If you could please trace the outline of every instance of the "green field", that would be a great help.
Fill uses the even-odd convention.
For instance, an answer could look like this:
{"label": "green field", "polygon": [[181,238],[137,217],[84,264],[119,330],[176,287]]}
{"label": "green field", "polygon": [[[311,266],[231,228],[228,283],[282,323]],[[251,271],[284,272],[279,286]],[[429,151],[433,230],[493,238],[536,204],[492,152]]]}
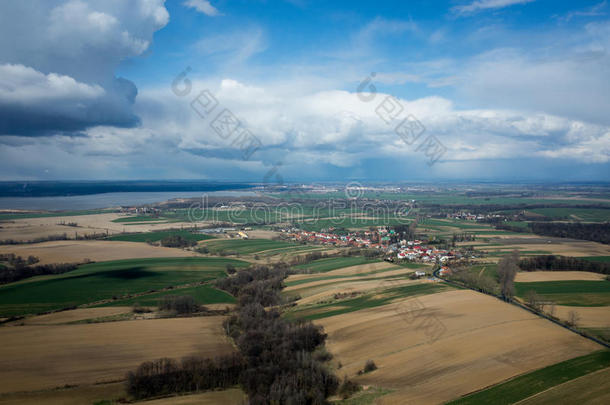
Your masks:
{"label": "green field", "polygon": [[168,287],[208,281],[227,276],[225,270],[228,264],[238,267],[248,267],[248,263],[242,261],[222,258],[202,258],[161,258],[135,259],[95,263],[80,266],[77,270],[60,275],[36,277],[0,287],[0,317],[36,313],[105,300],[129,294],[135,294]]}
{"label": "green field", "polygon": [[586,208],[571,208],[569,207],[565,208],[536,208],[528,211],[543,215],[555,219],[581,220],[588,222],[606,222],[610,221],[610,209]]}
{"label": "green field", "polygon": [[604,368],[610,367],[610,351],[605,350],[569,360],[520,376],[508,381],[448,403],[450,405],[505,405],[512,404],[525,399],[533,395],[565,382]]}
{"label": "green field", "polygon": [[203,240],[213,239],[213,237],[207,234],[193,233],[187,230],[169,230],[167,231],[160,231],[140,233],[124,234],[119,234],[108,237],[107,240],[133,242],[157,242],[170,236],[178,235],[187,240],[196,242]]}
{"label": "green field", "polygon": [[551,301],[559,305],[576,306],[603,306],[610,305],[610,281],[551,281],[547,282],[539,282],[515,283],[516,295],[520,297],[525,297],[528,291],[532,290],[539,294],[543,299]]}
{"label": "green field", "polygon": [[424,284],[419,284],[394,287],[383,291],[383,295],[375,294],[367,294],[356,298],[309,306],[304,306],[295,311],[288,312],[286,316],[291,319],[300,319],[315,320],[375,307],[388,304],[396,299],[414,296],[436,293],[452,288],[447,284],[434,283],[436,284],[426,283]]}
{"label": "green field", "polygon": [[497,266],[495,262],[490,264],[484,264],[476,265],[468,267],[467,272],[478,275],[485,275],[490,277],[496,280],[498,279]]}
{"label": "green field", "polygon": [[[522,206],[526,204],[543,204],[553,205],[557,204],[568,205],[574,205],[591,204],[591,201],[584,199],[550,199],[521,196],[468,196],[462,193],[446,191],[440,191],[436,192],[423,192],[419,193],[413,192],[366,192],[362,194],[361,198],[407,201],[414,200],[419,203],[428,204],[437,204],[447,206],[490,205],[499,205],[504,206],[509,205]],[[289,199],[293,198],[314,200],[341,199],[345,198],[345,193],[341,191],[336,192],[322,193],[274,193],[268,195],[278,198]],[[597,204],[610,206],[610,203],[600,201],[595,203]]]}
{"label": "green field", "polygon": [[[287,209],[282,210],[275,207],[261,206],[262,207],[243,208],[237,207],[229,209],[213,209],[195,210],[190,212],[186,209],[179,209],[172,211],[163,212],[163,216],[172,220],[189,222],[196,221],[204,221],[219,222],[239,224],[261,224],[281,222],[285,219],[286,215],[290,214],[291,210]],[[300,211],[297,210],[294,214],[298,215]]]}
{"label": "green field", "polygon": [[224,291],[215,288],[207,284],[199,286],[175,289],[131,298],[122,300],[117,300],[99,306],[131,306],[137,303],[143,306],[156,306],[158,303],[160,298],[169,295],[188,295],[193,297],[198,303],[203,305],[207,304],[230,303],[234,303],[236,298]]}
{"label": "green field", "polygon": [[328,218],[320,218],[313,221],[295,221],[297,226],[301,229],[306,231],[315,232],[330,228],[344,228],[348,229],[357,228],[365,228],[377,226],[407,224],[412,220],[405,218],[395,218],[390,216],[385,218],[356,218],[350,217]]}
{"label": "green field", "polygon": [[610,256],[596,256],[592,257],[581,257],[580,259],[588,260],[589,261],[599,262],[610,263]]}
{"label": "green field", "polygon": [[113,210],[103,209],[98,209],[96,210],[90,210],[68,211],[42,212],[20,213],[12,213],[0,214],[0,221],[8,220],[35,218],[56,217],[88,215],[97,214],[109,213],[114,212]]}
{"label": "green field", "polygon": [[319,259],[309,263],[293,266],[295,270],[306,271],[310,273],[321,273],[352,266],[371,263],[380,262],[378,259],[369,259],[359,256],[351,256],[349,257],[335,257]]}
{"label": "green field", "polygon": [[117,223],[124,223],[128,224],[135,223],[148,223],[152,222],[157,223],[167,223],[169,218],[159,217],[155,217],[147,215],[140,215],[138,216],[128,216],[122,217],[112,220],[112,222]]}
{"label": "green field", "polygon": [[265,239],[224,239],[222,240],[215,240],[205,243],[205,245],[211,253],[219,253],[224,251],[225,253],[246,254],[254,254],[267,251],[272,251],[279,253],[300,248],[311,248],[310,246],[300,245],[295,243]]}

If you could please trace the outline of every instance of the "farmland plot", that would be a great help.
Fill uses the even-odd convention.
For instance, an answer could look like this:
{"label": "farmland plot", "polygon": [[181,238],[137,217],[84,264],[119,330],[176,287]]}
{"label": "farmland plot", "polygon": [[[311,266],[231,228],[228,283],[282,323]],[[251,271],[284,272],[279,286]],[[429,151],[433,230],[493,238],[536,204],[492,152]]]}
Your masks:
{"label": "farmland plot", "polygon": [[86,384],[123,379],[127,372],[134,369],[142,362],[163,357],[179,358],[189,355],[215,356],[233,351],[222,330],[223,317],[208,317],[142,320],[91,324],[35,326],[13,326],[0,328],[0,339],[3,343],[0,347],[0,393],[46,389],[71,384]]}
{"label": "farmland plot", "polygon": [[[416,319],[436,319],[440,324],[440,334],[432,336],[402,312],[407,299],[382,306],[320,319],[316,322],[323,325],[329,336],[327,347],[343,365],[342,371],[362,384],[378,386],[396,390],[378,400],[381,404],[428,403],[440,403],[499,382],[516,375],[602,348],[598,345],[536,316],[491,297],[466,290],[458,290],[420,296],[418,299],[423,308]],[[368,359],[373,359],[380,369],[360,376],[356,374]]]}

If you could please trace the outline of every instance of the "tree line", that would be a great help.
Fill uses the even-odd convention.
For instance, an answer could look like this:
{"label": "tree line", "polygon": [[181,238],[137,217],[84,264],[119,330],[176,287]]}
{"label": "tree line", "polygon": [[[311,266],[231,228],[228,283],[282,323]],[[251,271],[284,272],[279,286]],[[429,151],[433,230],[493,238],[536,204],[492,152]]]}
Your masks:
{"label": "tree line", "polygon": [[280,291],[284,286],[283,280],[288,275],[288,266],[280,263],[271,268],[264,266],[260,266],[238,272],[234,276],[218,281],[218,286],[236,295],[238,299],[238,311],[223,324],[227,334],[233,338],[245,359],[245,369],[240,378],[240,385],[248,395],[250,405],[277,404],[314,405],[327,404],[326,398],[336,392],[340,382],[324,363],[328,360],[328,354],[322,349],[327,336],[323,332],[322,328],[308,321],[300,321],[290,322],[283,318],[277,309],[266,310],[265,306],[273,306],[281,303]]}
{"label": "tree line", "polygon": [[51,264],[33,265],[39,261],[35,256],[30,256],[26,259],[12,254],[7,254],[5,255],[0,255],[0,260],[5,262],[9,265],[0,268],[0,284],[5,284],[40,275],[52,275],[65,273],[76,269],[79,265],[72,263]]}
{"label": "tree line", "polygon": [[243,357],[238,353],[222,356],[212,359],[199,356],[186,357],[179,363],[172,359],[165,358],[153,361],[142,363],[135,372],[129,372],[127,376],[127,392],[136,399],[141,399],[183,392],[189,392],[220,388],[228,388],[237,384],[244,367]]}
{"label": "tree line", "polygon": [[533,233],[540,235],[586,240],[598,242],[606,244],[610,244],[610,223],[578,223],[534,222],[529,224]]}
{"label": "tree line", "polygon": [[610,263],[596,262],[574,257],[551,255],[541,255],[522,259],[519,263],[519,267],[525,271],[545,270],[552,271],[585,271],[609,275],[610,273]]}

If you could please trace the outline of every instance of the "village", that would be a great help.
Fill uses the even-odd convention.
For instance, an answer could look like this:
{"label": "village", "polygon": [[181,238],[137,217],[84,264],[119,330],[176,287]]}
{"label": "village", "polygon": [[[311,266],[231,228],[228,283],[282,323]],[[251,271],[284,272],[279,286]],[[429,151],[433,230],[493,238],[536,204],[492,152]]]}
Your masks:
{"label": "village", "polygon": [[435,263],[444,264],[462,258],[462,254],[456,250],[447,250],[427,245],[424,241],[417,239],[412,240],[400,239],[394,230],[381,225],[374,230],[351,232],[344,235],[335,234],[333,227],[319,232],[301,230],[294,228],[282,230],[283,238],[294,241],[343,247],[348,247],[378,249],[385,254],[387,260],[406,260],[427,263]]}

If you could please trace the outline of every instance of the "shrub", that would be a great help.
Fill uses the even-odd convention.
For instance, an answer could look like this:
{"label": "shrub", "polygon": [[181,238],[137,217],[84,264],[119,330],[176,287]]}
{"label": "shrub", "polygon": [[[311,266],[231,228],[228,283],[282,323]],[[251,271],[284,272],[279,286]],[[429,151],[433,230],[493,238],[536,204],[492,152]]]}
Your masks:
{"label": "shrub", "polygon": [[180,296],[168,295],[161,298],[159,305],[159,309],[167,311],[173,311],[179,314],[188,314],[200,311],[201,307],[192,296],[184,295],[186,296]]}
{"label": "shrub", "polygon": [[366,364],[365,362],[364,373],[366,373],[371,372],[377,369],[377,367],[374,361],[372,360],[367,360]]}
{"label": "shrub", "polygon": [[152,312],[149,308],[141,306],[139,303],[135,303],[132,308],[132,312],[137,314],[148,313]]}
{"label": "shrub", "polygon": [[342,399],[346,399],[350,397],[354,394],[361,390],[361,386],[356,383],[350,380],[345,376],[343,381],[339,387],[337,392],[339,396],[341,396]]}

